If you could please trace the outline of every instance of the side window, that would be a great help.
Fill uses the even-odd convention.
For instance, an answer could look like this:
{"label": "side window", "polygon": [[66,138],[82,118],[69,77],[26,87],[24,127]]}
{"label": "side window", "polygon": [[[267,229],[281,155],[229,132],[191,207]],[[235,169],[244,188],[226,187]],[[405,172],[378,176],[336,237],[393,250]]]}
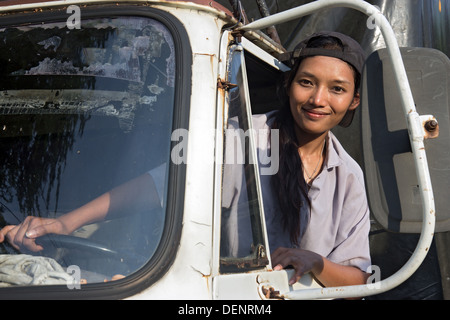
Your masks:
{"label": "side window", "polygon": [[241,46],[235,45],[230,48],[228,67],[228,80],[229,88],[226,101],[226,123],[224,135],[224,149],[221,226],[221,246],[220,250],[221,256],[220,271],[224,273],[229,272],[241,272],[263,267],[268,264],[266,244],[263,228],[262,214],[263,209],[260,197],[259,184],[259,177],[256,164],[256,154],[251,125],[251,112],[244,54]]}
{"label": "side window", "polygon": [[27,264],[52,268],[51,277],[42,277],[38,274],[0,278],[0,287],[35,284],[67,284],[66,268],[79,271],[79,279],[86,283],[104,282],[128,276],[139,269],[151,259],[158,247],[166,219],[171,139],[176,85],[175,45],[170,31],[161,22],[150,18],[126,16],[83,20],[81,29],[68,29],[65,22],[6,27],[0,30],[0,151],[2,155],[0,162],[0,227],[19,224],[28,216],[56,219],[79,208],[100,196],[139,177],[147,178],[149,189],[137,188],[145,199],[143,205],[123,205],[122,198],[111,195],[110,210],[107,219],[82,226],[66,237],[52,237],[38,239],[45,251],[24,256],[6,242],[0,244],[0,269],[6,272],[21,263]]}

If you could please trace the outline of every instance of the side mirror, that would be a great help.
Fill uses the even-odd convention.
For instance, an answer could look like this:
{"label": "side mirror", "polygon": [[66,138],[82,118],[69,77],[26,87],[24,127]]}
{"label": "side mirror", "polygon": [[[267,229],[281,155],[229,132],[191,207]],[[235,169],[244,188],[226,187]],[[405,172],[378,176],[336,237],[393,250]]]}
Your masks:
{"label": "side mirror", "polygon": [[[392,66],[385,48],[374,53],[368,58],[362,78],[361,120],[364,164],[368,197],[373,217],[386,229],[393,232],[410,233],[421,233],[423,207],[407,129],[407,125],[403,109],[399,107],[401,100],[393,75]],[[439,50],[424,48],[401,48],[401,52],[417,111],[420,115],[434,115],[420,117],[423,123],[425,139],[425,146],[433,189],[436,210],[436,232],[450,231],[450,207],[448,191],[450,184],[450,59]]]}

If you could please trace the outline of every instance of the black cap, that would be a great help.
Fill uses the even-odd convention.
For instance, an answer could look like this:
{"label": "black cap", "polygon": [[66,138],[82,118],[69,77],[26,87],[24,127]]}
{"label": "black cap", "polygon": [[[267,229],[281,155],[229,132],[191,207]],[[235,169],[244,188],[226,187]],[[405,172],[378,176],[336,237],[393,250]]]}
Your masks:
{"label": "black cap", "polygon": [[[361,76],[366,57],[365,53],[359,43],[352,38],[342,33],[330,31],[322,31],[313,34],[302,41],[295,47],[293,51],[283,54],[280,58],[280,60],[292,68],[298,60],[299,58],[311,56],[327,56],[340,59],[352,65]],[[339,39],[343,46],[343,50],[308,47],[308,45],[311,40],[321,36],[327,36]],[[347,112],[340,124],[343,127],[347,127],[351,124],[355,112],[353,110]]]}
{"label": "black cap", "polygon": [[[352,38],[342,33],[330,31],[320,31],[322,32],[315,33],[302,41],[296,46],[292,52],[285,53],[281,59],[281,60],[292,67],[297,59],[301,57],[314,56],[320,55],[338,58],[352,65],[361,75],[362,72],[366,56],[364,51],[359,43]],[[343,46],[343,51],[339,50],[322,48],[307,48],[308,45],[311,40],[321,36],[328,36],[336,38],[340,40]]]}

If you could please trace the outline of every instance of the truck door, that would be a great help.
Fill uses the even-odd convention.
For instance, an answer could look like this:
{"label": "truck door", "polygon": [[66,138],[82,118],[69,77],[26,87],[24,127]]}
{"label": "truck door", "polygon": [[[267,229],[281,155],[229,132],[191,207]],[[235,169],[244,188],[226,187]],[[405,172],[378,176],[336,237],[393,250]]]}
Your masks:
{"label": "truck door", "polygon": [[[289,292],[288,282],[290,275],[285,271],[272,271],[269,248],[265,226],[264,213],[260,184],[260,175],[270,175],[271,170],[276,170],[276,161],[256,147],[258,136],[268,134],[252,127],[252,114],[264,113],[277,107],[276,100],[276,87],[283,71],[289,70],[282,63],[275,61],[273,57],[244,38],[240,42],[234,41],[228,42],[230,34],[223,35],[222,52],[227,57],[221,59],[222,64],[219,81],[218,111],[223,104],[223,112],[218,112],[218,135],[217,144],[222,153],[215,156],[223,160],[216,173],[221,184],[221,198],[216,200],[215,221],[215,230],[218,235],[215,240],[215,253],[218,263],[214,268],[215,272],[213,283],[213,299],[244,299],[277,298],[277,292]],[[310,277],[304,276],[298,286],[318,286]],[[257,161],[258,157],[265,157],[265,162],[269,165],[260,168]]]}

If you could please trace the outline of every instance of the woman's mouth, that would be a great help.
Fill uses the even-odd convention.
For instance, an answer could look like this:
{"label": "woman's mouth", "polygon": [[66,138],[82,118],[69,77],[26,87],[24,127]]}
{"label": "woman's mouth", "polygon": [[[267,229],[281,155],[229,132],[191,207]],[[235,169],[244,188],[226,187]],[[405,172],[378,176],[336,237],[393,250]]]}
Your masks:
{"label": "woman's mouth", "polygon": [[321,110],[315,109],[306,109],[304,108],[303,110],[307,116],[313,119],[319,119],[329,115],[330,114]]}

